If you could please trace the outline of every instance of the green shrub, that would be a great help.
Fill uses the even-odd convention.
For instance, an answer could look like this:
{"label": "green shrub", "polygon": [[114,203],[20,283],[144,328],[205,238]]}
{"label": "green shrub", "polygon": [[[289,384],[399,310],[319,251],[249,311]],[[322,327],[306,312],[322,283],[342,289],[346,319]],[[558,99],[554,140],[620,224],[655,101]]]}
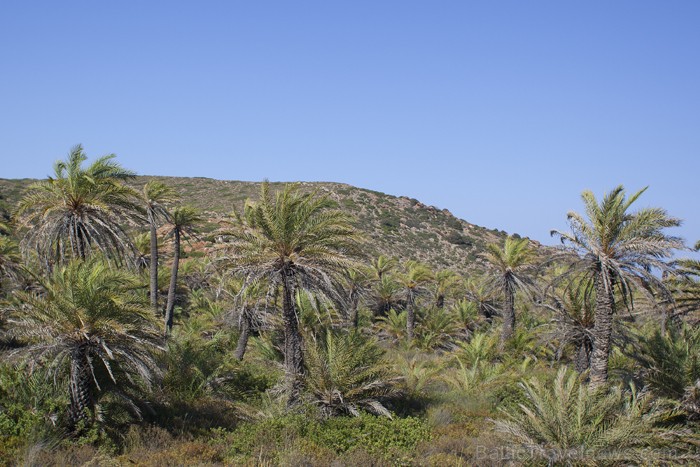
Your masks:
{"label": "green shrub", "polygon": [[300,444],[313,445],[341,454],[360,449],[371,455],[386,459],[411,456],[417,444],[430,438],[430,429],[424,421],[413,417],[392,419],[365,414],[355,417],[339,417],[321,421],[312,419],[304,415],[294,414],[272,419],[266,419],[256,423],[244,423],[226,437],[229,448],[228,454],[231,459],[241,461],[247,458],[257,458],[264,450],[267,459],[273,462],[279,461],[279,452],[290,446]]}

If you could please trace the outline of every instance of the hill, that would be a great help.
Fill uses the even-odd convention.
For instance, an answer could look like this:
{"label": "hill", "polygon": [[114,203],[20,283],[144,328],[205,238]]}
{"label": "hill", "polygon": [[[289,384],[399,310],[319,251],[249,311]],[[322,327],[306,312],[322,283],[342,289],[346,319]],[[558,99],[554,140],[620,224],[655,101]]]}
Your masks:
{"label": "hill", "polygon": [[[478,226],[456,217],[448,210],[426,205],[415,199],[402,196],[394,196],[345,184],[326,182],[300,182],[301,190],[314,190],[327,195],[355,217],[357,228],[367,235],[370,255],[386,254],[403,260],[415,259],[426,263],[437,269],[450,268],[462,272],[482,269],[483,262],[479,257],[487,243],[503,241],[506,232]],[[240,209],[247,198],[256,199],[260,189],[260,182],[229,181],[204,178],[138,176],[133,183],[138,189],[150,179],[157,179],[173,187],[180,193],[184,204],[189,204],[203,211],[207,220],[201,231],[212,238],[221,221],[227,214]],[[0,198],[6,210],[15,205],[33,179],[0,179]],[[273,190],[281,188],[285,183],[272,183]]]}

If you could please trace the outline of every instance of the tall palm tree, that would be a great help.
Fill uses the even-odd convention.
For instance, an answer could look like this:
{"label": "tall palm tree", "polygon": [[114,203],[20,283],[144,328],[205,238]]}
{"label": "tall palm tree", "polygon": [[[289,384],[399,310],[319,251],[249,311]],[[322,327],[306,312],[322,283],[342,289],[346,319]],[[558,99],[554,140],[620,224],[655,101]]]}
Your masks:
{"label": "tall palm tree", "polygon": [[21,244],[25,250],[36,251],[49,269],[55,264],[75,258],[85,259],[95,248],[111,258],[120,261],[128,256],[133,247],[123,226],[140,215],[141,209],[137,202],[137,192],[122,182],[133,177],[134,173],[123,168],[113,160],[115,156],[109,155],[99,158],[85,168],[81,164],[88,158],[79,144],[72,149],[67,159],[54,163],[54,176],[31,185],[21,201],[15,214],[19,229],[28,229]]}
{"label": "tall palm tree", "polygon": [[407,335],[409,342],[413,340],[415,325],[415,310],[417,297],[426,291],[427,284],[433,280],[433,273],[428,267],[420,263],[413,261],[407,261],[405,265],[405,272],[397,275],[397,280],[403,289],[403,292],[406,303]]}
{"label": "tall palm tree", "polygon": [[300,193],[297,185],[288,185],[280,192],[272,194],[269,183],[262,182],[260,199],[257,203],[247,202],[242,215],[238,217],[238,228],[229,232],[234,242],[229,259],[237,269],[246,275],[247,285],[265,277],[273,287],[281,284],[284,333],[284,348],[286,380],[289,392],[289,403],[294,404],[298,400],[304,369],[302,346],[302,336],[299,329],[295,299],[296,291],[301,288],[332,296],[335,292],[339,274],[354,265],[353,257],[359,254],[358,243],[360,237],[351,224],[351,217],[336,208],[328,198],[314,193]]}
{"label": "tall palm tree", "polygon": [[167,236],[173,235],[173,260],[165,313],[165,334],[170,334],[173,324],[175,297],[180,256],[181,240],[183,236],[194,234],[196,224],[201,221],[201,217],[196,209],[188,206],[183,206],[175,209],[172,214],[171,219],[171,228],[167,234]]}
{"label": "tall palm tree", "polygon": [[49,278],[40,280],[44,291],[37,293],[18,291],[10,307],[10,331],[13,337],[25,341],[27,345],[15,351],[15,355],[27,357],[30,367],[45,366],[57,376],[64,372],[68,374],[70,405],[68,412],[70,427],[75,431],[81,423],[89,426],[93,421],[97,402],[108,390],[119,391],[119,386],[137,379],[149,385],[157,368],[153,353],[160,347],[160,337],[144,296],[136,290],[142,285],[137,277],[126,271],[113,269],[99,257],[85,261],[77,259],[55,270]]}
{"label": "tall palm tree", "polygon": [[165,184],[156,180],[151,180],[144,185],[141,194],[141,203],[145,207],[150,234],[150,302],[155,314],[158,315],[158,246],[157,229],[160,222],[166,222],[170,221],[170,215],[166,208],[166,204],[176,202],[179,198],[173,189]]}
{"label": "tall palm tree", "polygon": [[529,240],[525,238],[517,239],[510,235],[505,241],[503,247],[493,243],[487,245],[487,250],[483,256],[495,270],[495,284],[501,288],[504,297],[503,324],[501,336],[501,347],[513,336],[516,321],[515,312],[515,296],[517,290],[530,291],[534,287],[527,274],[527,267],[533,264],[534,252],[529,245]]}
{"label": "tall palm tree", "polygon": [[595,321],[593,329],[593,348],[591,360],[590,385],[596,387],[606,383],[608,375],[608,364],[615,307],[615,289],[619,290],[625,302],[632,303],[632,282],[636,279],[649,286],[653,286],[665,291],[665,286],[653,271],[671,271],[667,260],[675,249],[684,248],[682,239],[664,234],[663,229],[680,225],[680,220],[669,216],[662,208],[643,208],[636,212],[630,212],[630,207],[647,188],[642,189],[627,198],[623,186],[618,186],[604,196],[600,204],[589,190],[582,192],[586,217],[574,212],[567,214],[571,232],[552,231],[552,235],[559,237],[579,258],[571,270],[585,270],[593,277],[596,300],[595,305]]}

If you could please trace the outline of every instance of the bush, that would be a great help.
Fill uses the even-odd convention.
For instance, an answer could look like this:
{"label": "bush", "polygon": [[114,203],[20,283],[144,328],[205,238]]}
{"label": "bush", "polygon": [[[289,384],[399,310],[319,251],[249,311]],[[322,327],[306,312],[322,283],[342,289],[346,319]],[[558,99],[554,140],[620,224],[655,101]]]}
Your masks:
{"label": "bush", "polygon": [[430,438],[430,430],[426,423],[419,419],[410,417],[392,419],[365,414],[355,417],[341,417],[320,421],[298,414],[272,419],[268,419],[255,423],[247,423],[240,426],[225,438],[230,447],[228,453],[232,461],[242,461],[247,458],[257,458],[264,452],[270,462],[279,462],[279,452],[291,446],[298,446],[302,444],[330,450],[338,455],[361,450],[372,456],[385,459],[402,458],[413,455],[416,444]]}

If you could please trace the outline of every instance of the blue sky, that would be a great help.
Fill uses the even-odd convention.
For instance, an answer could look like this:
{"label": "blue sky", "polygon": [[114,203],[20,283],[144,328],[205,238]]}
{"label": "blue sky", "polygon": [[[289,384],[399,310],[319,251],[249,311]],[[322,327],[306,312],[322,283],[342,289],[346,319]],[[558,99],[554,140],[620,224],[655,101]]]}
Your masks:
{"label": "blue sky", "polygon": [[566,228],[566,211],[581,210],[580,192],[589,188],[599,195],[621,183],[631,191],[650,185],[639,206],[661,206],[685,222],[677,232],[693,243],[700,238],[698,175],[700,163],[700,2],[418,1],[99,2],[5,1],[0,7],[0,123],[3,178],[44,177],[73,144],[82,143],[90,157],[115,152],[123,165],[142,174],[197,176],[237,180],[336,181],[421,200],[477,224],[519,233],[550,244],[549,230]]}

